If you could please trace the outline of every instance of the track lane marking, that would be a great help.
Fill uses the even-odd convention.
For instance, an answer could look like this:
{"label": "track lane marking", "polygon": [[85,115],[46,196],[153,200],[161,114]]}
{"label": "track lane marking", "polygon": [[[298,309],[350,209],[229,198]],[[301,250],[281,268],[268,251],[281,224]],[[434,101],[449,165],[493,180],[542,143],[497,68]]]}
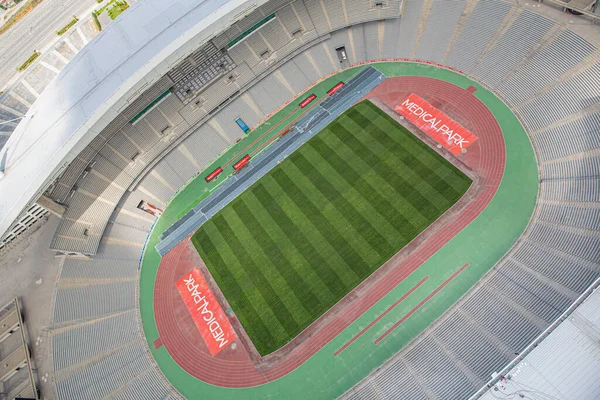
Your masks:
{"label": "track lane marking", "polygon": [[386,337],[391,333],[400,325],[404,322],[420,308],[432,298],[463,271],[470,265],[466,262],[461,268],[456,271],[439,286],[433,291],[424,299],[406,314],[397,322],[389,329],[382,335],[375,340],[374,343],[376,345],[382,341]]}
{"label": "track lane marking", "polygon": [[333,356],[337,356],[346,349],[361,336],[365,333],[378,322],[390,312],[403,301],[417,289],[428,280],[429,276],[426,276],[423,278],[408,291],[382,313],[371,322],[357,334],[353,337],[335,352]]}

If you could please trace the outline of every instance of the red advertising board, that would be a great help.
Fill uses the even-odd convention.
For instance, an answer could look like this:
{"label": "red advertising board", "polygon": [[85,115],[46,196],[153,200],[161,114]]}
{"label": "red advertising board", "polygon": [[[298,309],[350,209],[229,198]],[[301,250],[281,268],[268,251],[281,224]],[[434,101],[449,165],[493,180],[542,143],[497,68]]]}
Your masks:
{"label": "red advertising board", "polygon": [[224,348],[232,343],[237,337],[226,316],[209,287],[207,282],[201,274],[198,268],[195,268],[176,283],[177,288],[210,352],[214,356]]}
{"label": "red advertising board", "polygon": [[282,133],[281,132],[280,137],[282,137],[289,133],[291,130],[292,129],[287,129]]}
{"label": "red advertising board", "polygon": [[314,94],[312,94],[309,96],[300,103],[299,106],[302,108],[306,107],[309,104],[317,98],[318,97]]}
{"label": "red advertising board", "polygon": [[477,140],[477,136],[472,133],[442,112],[414,93],[395,107],[395,111],[402,115],[424,132],[433,138],[455,155],[460,154],[462,150],[468,148],[473,142]]}
{"label": "red advertising board", "polygon": [[247,165],[251,157],[248,155],[246,155],[239,160],[233,165],[233,169],[237,171],[241,169]]}
{"label": "red advertising board", "polygon": [[212,172],[205,178],[206,182],[209,182],[216,178],[219,174],[223,172],[223,168],[219,167]]}
{"label": "red advertising board", "polygon": [[163,210],[143,200],[141,200],[137,207],[137,208],[146,212],[156,217],[160,217],[162,215],[163,211]]}
{"label": "red advertising board", "polygon": [[341,88],[344,86],[344,82],[341,82],[341,81],[327,91],[327,94],[331,96],[332,95],[336,92]]}

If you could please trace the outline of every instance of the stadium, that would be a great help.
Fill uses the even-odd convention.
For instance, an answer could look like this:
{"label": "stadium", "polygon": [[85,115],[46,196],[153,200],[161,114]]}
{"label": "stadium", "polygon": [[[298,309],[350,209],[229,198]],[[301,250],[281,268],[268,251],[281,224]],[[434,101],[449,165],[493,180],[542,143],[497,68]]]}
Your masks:
{"label": "stadium", "polygon": [[[8,348],[16,325],[24,327],[18,301],[0,310],[1,398],[118,399],[332,399],[467,399],[472,398],[589,399],[600,398],[600,234],[600,30],[594,2],[548,3],[495,0],[220,0],[165,2],[146,0],[137,2],[84,46],[31,104],[0,151],[0,256],[13,263],[18,246],[33,253],[42,248],[57,254],[58,271],[42,300],[51,316],[37,335],[20,328],[24,362]],[[14,382],[28,370],[28,390]]]}

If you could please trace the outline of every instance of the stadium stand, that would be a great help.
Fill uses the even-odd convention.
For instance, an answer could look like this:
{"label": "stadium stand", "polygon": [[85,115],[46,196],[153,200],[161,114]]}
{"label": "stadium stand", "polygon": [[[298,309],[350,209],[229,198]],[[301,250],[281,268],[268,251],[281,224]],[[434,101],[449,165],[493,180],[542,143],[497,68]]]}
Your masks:
{"label": "stadium stand", "polygon": [[542,94],[523,105],[520,109],[520,113],[533,130],[537,130],[552,122],[559,121],[585,108],[598,103],[599,98],[598,93],[598,89],[600,86],[600,63],[596,60],[595,64],[572,77],[559,83],[548,91]]}
{"label": "stadium stand", "polygon": [[[540,130],[534,134],[535,141],[539,144],[541,161],[546,162],[571,156],[579,153],[583,153],[598,148],[598,142],[600,139],[598,135],[600,120],[600,110],[587,115],[577,116],[566,121]],[[577,132],[577,136],[580,140],[569,140],[573,132]],[[552,146],[556,143],[561,143],[561,146]]]}
{"label": "stadium stand", "polygon": [[474,67],[506,16],[511,9],[510,3],[498,1],[479,1],[475,7],[471,15],[445,60],[444,63],[459,70],[467,72],[472,71]]}
{"label": "stadium stand", "polygon": [[[530,344],[525,351],[498,373],[497,376],[475,394],[474,398],[493,399],[512,393],[522,396],[538,396],[551,397],[560,396],[565,393],[578,399],[591,399],[597,397],[600,384],[594,375],[597,363],[595,352],[589,350],[594,342],[594,332],[598,331],[600,292],[597,290],[600,280],[596,280],[553,325],[551,330]],[[561,379],[567,370],[572,379]],[[545,385],[545,382],[554,382],[551,386]]]}
{"label": "stadium stand", "polygon": [[427,24],[423,32],[420,43],[415,56],[417,59],[440,62],[444,55],[446,49],[466,2],[460,1],[436,0],[434,1],[427,20]]}
{"label": "stadium stand", "polygon": [[[271,0],[201,47],[129,105],[74,160],[45,194],[67,208],[51,247],[63,254],[94,257],[90,259],[66,258],[54,298],[52,357],[59,398],[174,398],[178,396],[151,359],[138,320],[135,292],[140,255],[153,220],[136,206],[141,199],[165,207],[174,193],[243,134],[233,120],[239,115],[251,126],[315,81],[340,68],[336,49],[344,45],[352,64],[387,57],[421,58],[446,63],[499,93],[523,120],[540,161],[540,190],[537,209],[528,228],[516,245],[477,286],[417,339],[344,396],[351,399],[416,398],[468,398],[561,315],[600,274],[597,202],[600,194],[598,176],[600,65],[596,46],[563,25],[514,3],[500,0],[480,0],[462,16],[468,2],[404,0],[402,18],[398,18],[400,2],[388,0],[383,8],[370,1]],[[247,31],[269,15],[275,15],[255,30]],[[438,29],[440,19],[451,22],[443,29]]]}
{"label": "stadium stand", "polygon": [[540,45],[544,37],[554,24],[551,20],[528,10],[522,10],[518,17],[512,21],[507,29],[473,70],[472,75],[491,87],[496,87],[500,82],[504,76],[517,66],[520,61],[525,58]]}
{"label": "stadium stand", "polygon": [[31,364],[30,349],[27,338],[27,327],[25,323],[19,298],[15,298],[0,308],[0,397],[13,399],[18,398],[39,399],[39,392],[36,383],[36,373]]}
{"label": "stadium stand", "polygon": [[[522,68],[518,70],[513,78],[498,87],[498,91],[513,104],[518,104],[522,102],[530,96],[560,76],[593,52],[594,48],[591,44],[575,34],[571,31],[566,30],[561,32],[555,39],[541,50]],[[538,71],[543,68],[548,72],[542,76],[538,77]],[[573,46],[574,42],[578,45]]]}

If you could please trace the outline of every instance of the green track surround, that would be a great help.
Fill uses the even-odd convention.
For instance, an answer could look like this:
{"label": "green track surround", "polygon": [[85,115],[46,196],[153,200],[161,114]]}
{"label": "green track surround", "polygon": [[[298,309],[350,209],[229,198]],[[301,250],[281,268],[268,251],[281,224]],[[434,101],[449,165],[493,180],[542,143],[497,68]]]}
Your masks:
{"label": "green track surround", "polygon": [[[153,343],[158,337],[153,304],[154,285],[160,258],[155,248],[161,233],[207,195],[220,182],[205,183],[203,173],[194,178],[172,198],[164,213],[154,226],[148,240],[143,257],[140,276],[140,310],[144,332],[151,352],[161,370],[174,387],[187,398],[238,399],[284,398],[289,399],[329,399],[341,395],[411,341],[472,287],[511,247],[527,226],[535,205],[538,187],[538,173],[534,152],[525,130],[512,112],[498,97],[481,85],[456,72],[431,65],[409,62],[381,62],[373,65],[388,77],[403,76],[423,76],[445,81],[465,89],[471,85],[477,89],[474,94],[494,115],[503,133],[506,149],[506,165],[501,183],[494,197],[482,213],[406,279],[329,343],[298,368],[282,378],[260,386],[242,389],[230,389],[210,385],[191,376],[176,364],[164,347],[155,350]],[[291,114],[296,107],[295,101],[289,104],[235,145],[228,149],[204,170],[210,171],[226,162],[263,134],[274,124],[289,115],[290,120],[302,111]],[[373,346],[373,340],[381,335],[394,323],[414,307],[466,262],[470,266],[377,346]],[[336,358],[332,354],[418,282],[426,275],[430,276],[428,280]],[[310,88],[321,99],[327,90],[341,80],[345,81],[364,67],[359,66],[333,75]],[[232,173],[230,165],[223,168],[222,178]],[[249,151],[258,150],[267,138],[256,143]]]}

